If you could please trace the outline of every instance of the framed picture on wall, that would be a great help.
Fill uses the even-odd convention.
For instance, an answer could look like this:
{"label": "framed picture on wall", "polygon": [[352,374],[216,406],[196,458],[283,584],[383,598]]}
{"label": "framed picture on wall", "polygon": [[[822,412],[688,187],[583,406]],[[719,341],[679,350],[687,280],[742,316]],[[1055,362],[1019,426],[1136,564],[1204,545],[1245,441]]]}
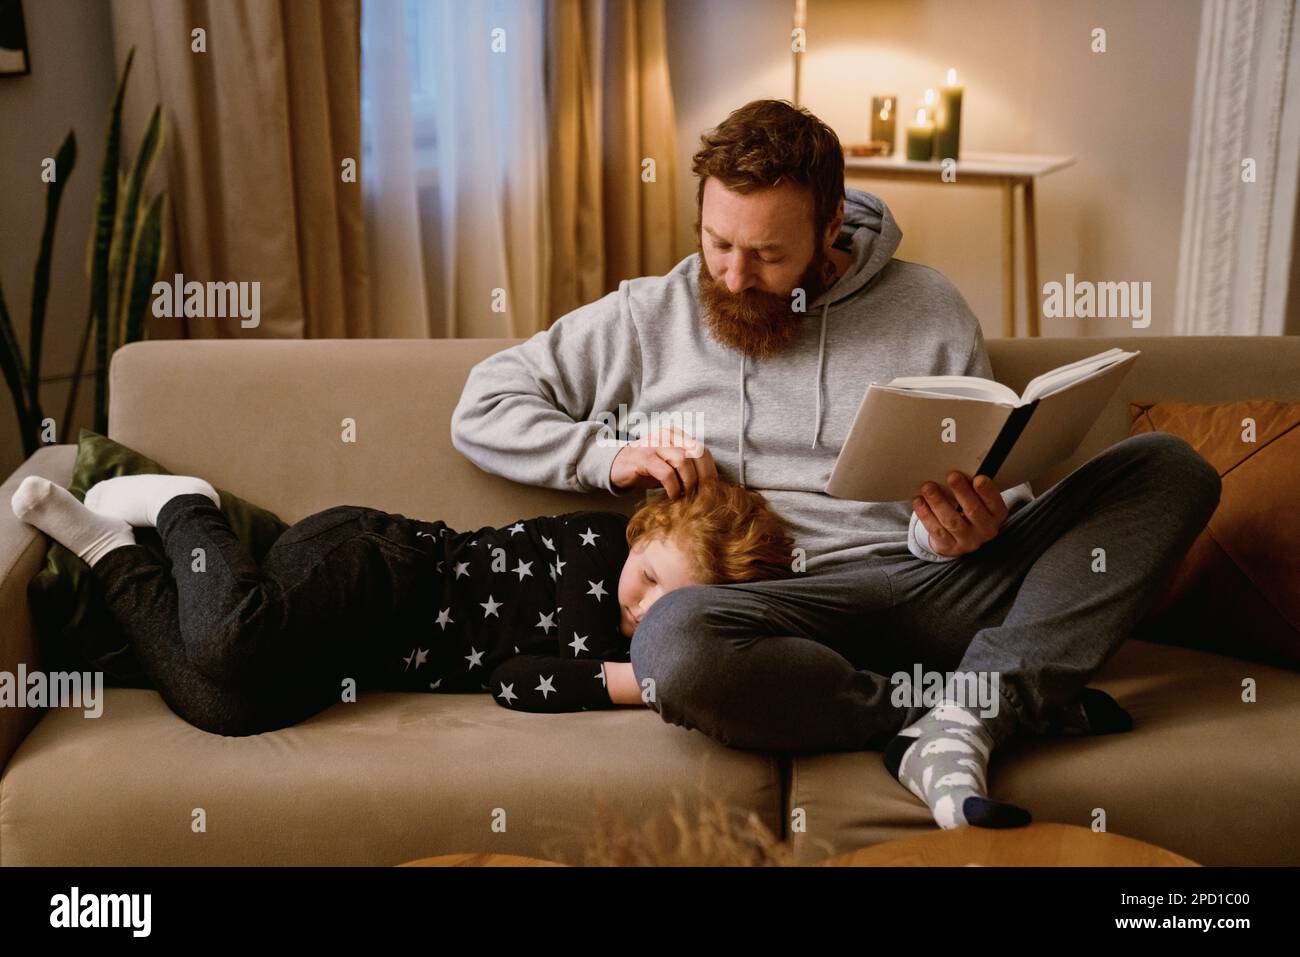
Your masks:
{"label": "framed picture on wall", "polygon": [[16,76],[30,73],[30,63],[21,4],[21,0],[0,0],[0,76]]}

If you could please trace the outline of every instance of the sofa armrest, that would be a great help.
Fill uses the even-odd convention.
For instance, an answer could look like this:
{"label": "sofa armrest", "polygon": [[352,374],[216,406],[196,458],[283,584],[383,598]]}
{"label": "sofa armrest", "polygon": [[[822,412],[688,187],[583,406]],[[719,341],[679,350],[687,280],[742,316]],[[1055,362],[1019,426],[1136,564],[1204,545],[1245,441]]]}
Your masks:
{"label": "sofa armrest", "polygon": [[[27,585],[43,564],[49,542],[48,537],[15,517],[10,502],[19,484],[27,475],[40,475],[66,487],[70,481],[76,457],[77,445],[51,445],[39,449],[0,486],[0,670],[16,676],[19,663],[23,663],[29,673],[41,667],[34,622],[28,605]],[[4,767],[21,742],[42,716],[42,710],[23,707],[2,707],[0,711],[0,770]]]}

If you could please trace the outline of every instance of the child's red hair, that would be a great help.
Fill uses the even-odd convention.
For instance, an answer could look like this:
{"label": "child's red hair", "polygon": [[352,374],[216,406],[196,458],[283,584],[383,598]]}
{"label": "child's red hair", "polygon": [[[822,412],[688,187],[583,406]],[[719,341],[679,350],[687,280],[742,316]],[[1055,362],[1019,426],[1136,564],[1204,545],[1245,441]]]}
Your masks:
{"label": "child's red hair", "polygon": [[676,542],[688,558],[694,578],[702,584],[716,584],[784,578],[792,575],[794,541],[762,495],[754,490],[719,479],[699,484],[695,491],[670,500],[666,494],[652,496],[630,519],[626,532],[629,548],[645,537],[664,537]]}

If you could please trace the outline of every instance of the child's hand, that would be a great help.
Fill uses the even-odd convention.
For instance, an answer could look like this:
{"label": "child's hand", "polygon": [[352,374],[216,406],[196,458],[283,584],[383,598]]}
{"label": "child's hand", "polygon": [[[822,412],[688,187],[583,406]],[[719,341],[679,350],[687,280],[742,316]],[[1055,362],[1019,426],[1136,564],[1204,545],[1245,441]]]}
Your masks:
{"label": "child's hand", "polygon": [[606,677],[606,689],[613,704],[640,705],[646,704],[641,697],[641,692],[630,662],[605,662],[603,666]]}

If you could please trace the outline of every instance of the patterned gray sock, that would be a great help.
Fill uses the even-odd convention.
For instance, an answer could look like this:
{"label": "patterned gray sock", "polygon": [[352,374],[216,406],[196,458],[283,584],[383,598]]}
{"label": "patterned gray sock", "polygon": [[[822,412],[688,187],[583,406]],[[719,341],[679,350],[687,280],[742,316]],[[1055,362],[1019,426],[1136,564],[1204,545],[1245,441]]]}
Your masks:
{"label": "patterned gray sock", "polygon": [[992,828],[1021,827],[1031,822],[1029,813],[1018,806],[992,800],[987,797],[987,766],[992,749],[1014,731],[1014,718],[1005,707],[998,716],[987,718],[947,697],[915,723],[904,729],[887,744],[884,754],[885,764],[896,778],[927,805],[939,826],[948,829],[969,825]]}

